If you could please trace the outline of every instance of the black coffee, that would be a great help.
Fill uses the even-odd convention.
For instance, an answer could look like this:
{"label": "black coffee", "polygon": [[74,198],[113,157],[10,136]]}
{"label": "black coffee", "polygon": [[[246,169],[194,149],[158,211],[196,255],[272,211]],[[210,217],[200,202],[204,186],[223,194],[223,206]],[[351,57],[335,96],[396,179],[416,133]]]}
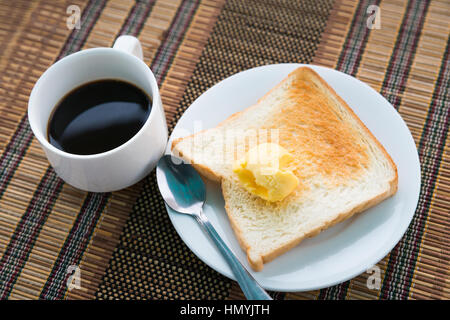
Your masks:
{"label": "black coffee", "polygon": [[71,154],[87,155],[105,152],[113,149],[123,144],[132,138],[142,127],[146,121],[151,111],[151,100],[142,90],[131,84],[118,80],[101,80],[85,84],[69,92],[57,105],[49,121],[48,128],[48,139],[52,145]]}

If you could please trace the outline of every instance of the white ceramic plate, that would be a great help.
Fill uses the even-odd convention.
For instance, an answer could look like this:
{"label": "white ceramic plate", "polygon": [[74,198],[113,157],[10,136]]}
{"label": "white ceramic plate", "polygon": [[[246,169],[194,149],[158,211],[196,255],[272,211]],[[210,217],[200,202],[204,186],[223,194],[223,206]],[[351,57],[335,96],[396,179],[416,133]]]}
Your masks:
{"label": "white ceramic plate", "polygon": [[[417,205],[420,189],[420,165],[416,147],[410,132],[402,119],[390,103],[373,89],[359,80],[338,71],[322,67],[309,65],[325,79],[348,104],[387,150],[398,167],[399,187],[395,196],[364,212],[333,227],[310,239],[303,241],[300,245],[265,265],[262,272],[250,272],[265,289],[280,291],[304,291],[328,287],[352,278],[364,272],[383,258],[399,241],[410,223]],[[278,64],[255,68],[234,75],[220,82],[201,95],[185,112],[174,129],[171,139],[187,135],[202,129],[213,127],[231,115],[250,106],[301,64]],[[227,277],[234,279],[232,272],[214,245],[191,217],[177,213],[167,208],[171,220],[179,235],[191,250],[205,263]],[[220,235],[246,267],[250,270],[245,254],[240,247],[229,223],[224,207],[224,202],[219,184],[207,182],[207,199],[204,207],[204,211]]]}

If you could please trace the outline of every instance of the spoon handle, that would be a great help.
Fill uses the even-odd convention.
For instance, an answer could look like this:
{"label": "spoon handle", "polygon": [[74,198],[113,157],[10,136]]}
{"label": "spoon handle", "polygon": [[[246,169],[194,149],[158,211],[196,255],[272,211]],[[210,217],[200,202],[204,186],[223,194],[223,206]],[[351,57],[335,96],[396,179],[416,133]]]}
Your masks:
{"label": "spoon handle", "polygon": [[273,300],[268,294],[257,282],[245,268],[225,243],[219,235],[201,209],[200,213],[195,215],[197,220],[214,242],[227,261],[233,272],[246,298],[250,300]]}

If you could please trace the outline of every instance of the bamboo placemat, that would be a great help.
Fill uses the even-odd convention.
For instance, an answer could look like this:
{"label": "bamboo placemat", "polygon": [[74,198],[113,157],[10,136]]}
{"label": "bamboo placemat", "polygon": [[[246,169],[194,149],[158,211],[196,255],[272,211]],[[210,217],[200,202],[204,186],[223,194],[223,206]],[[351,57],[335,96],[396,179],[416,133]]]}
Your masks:
{"label": "bamboo placemat", "polygon": [[[82,192],[62,182],[49,166],[28,125],[26,114],[28,96],[36,80],[50,65],[67,54],[86,48],[111,45],[119,34],[131,34],[139,37],[144,49],[144,59],[157,76],[170,128],[187,107],[210,86],[236,72],[264,64],[286,62],[314,63],[341,70],[366,82],[390,101],[406,122],[416,142],[422,166],[422,190],[416,214],[406,234],[390,254],[377,264],[381,271],[380,289],[368,289],[366,273],[337,286],[311,292],[270,294],[279,299],[450,299],[449,262],[450,163],[448,134],[450,113],[449,100],[449,22],[450,4],[446,1],[378,1],[322,0],[316,1],[258,0],[140,0],[0,1],[0,257],[0,297],[12,299],[82,299],[89,298],[112,299],[167,299],[186,298],[203,299],[244,298],[237,285],[209,268],[196,258],[182,242],[171,225],[158,192],[153,174],[133,187],[118,192],[99,194]],[[68,266],[79,266],[81,271],[81,289],[67,290]],[[381,29],[367,28],[367,7],[376,4],[381,12]],[[67,29],[68,5],[78,5],[81,14],[80,29]]]}

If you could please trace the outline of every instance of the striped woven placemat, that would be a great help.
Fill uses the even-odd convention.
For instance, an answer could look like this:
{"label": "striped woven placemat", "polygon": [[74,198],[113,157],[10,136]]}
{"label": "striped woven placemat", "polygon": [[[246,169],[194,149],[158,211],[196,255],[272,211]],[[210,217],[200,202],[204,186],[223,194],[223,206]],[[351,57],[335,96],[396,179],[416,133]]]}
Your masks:
{"label": "striped woven placemat", "polygon": [[[390,254],[378,263],[381,279],[379,288],[368,289],[368,272],[331,288],[301,293],[270,293],[277,299],[423,299],[450,298],[450,287],[448,278],[449,260],[450,163],[448,134],[450,113],[449,100],[449,22],[450,4],[446,1],[386,1],[315,0],[301,1],[277,0],[230,0],[226,1],[198,0],[102,0],[34,1],[20,0],[12,2],[0,1],[0,274],[0,297],[14,299],[87,299],[169,299],[186,298],[203,299],[244,298],[237,284],[218,274],[196,258],[178,237],[167,216],[153,174],[133,187],[117,192],[102,194],[82,192],[64,183],[54,174],[28,125],[26,111],[28,96],[36,80],[50,65],[67,54],[86,48],[111,45],[119,34],[132,34],[139,38],[143,46],[145,60],[157,77],[170,128],[193,101],[209,87],[230,75],[249,68],[270,63],[291,62],[313,63],[337,69],[361,79],[387,98],[403,117],[412,133],[419,151],[422,168],[422,190],[416,214],[406,234]],[[67,28],[68,5],[78,6],[81,15],[80,28]],[[80,267],[82,288],[68,290],[67,283],[73,267]],[[368,22],[373,16],[367,8],[375,4],[381,17],[379,28],[368,28]]]}

